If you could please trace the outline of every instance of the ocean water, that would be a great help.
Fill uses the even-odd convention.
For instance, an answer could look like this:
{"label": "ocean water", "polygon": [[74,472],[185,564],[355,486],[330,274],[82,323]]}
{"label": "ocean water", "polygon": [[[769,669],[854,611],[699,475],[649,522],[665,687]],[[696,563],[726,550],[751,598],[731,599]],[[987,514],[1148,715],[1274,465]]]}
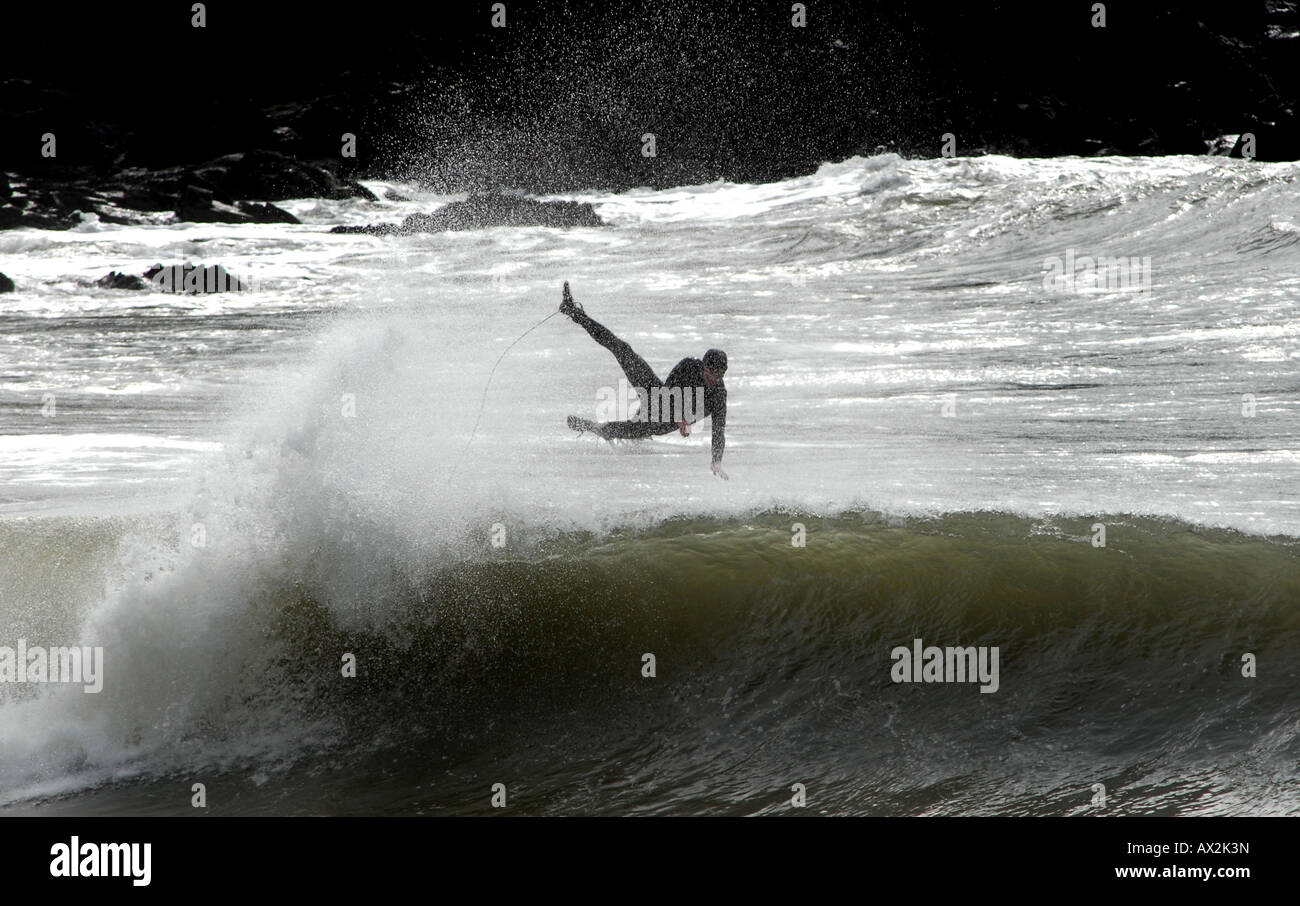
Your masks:
{"label": "ocean water", "polygon": [[[905,160],[891,155],[835,163],[788,182],[581,195],[610,225],[597,230],[507,229],[401,237],[328,234],[331,225],[391,221],[448,200],[396,185],[412,202],[289,201],[303,225],[83,225],[73,232],[0,232],[0,266],[20,287],[0,302],[0,644],[102,646],[105,689],[0,682],[0,812],[31,814],[192,814],[190,785],[205,782],[215,814],[489,814],[496,782],[516,814],[1294,814],[1300,811],[1300,616],[1300,378],[1300,166],[1196,157]],[[720,346],[729,353],[726,482],[710,474],[708,421],[690,435],[612,444],[567,430],[567,414],[596,418],[598,398],[622,377],[612,357],[555,311],[561,284],[663,375],[682,357]],[[185,260],[222,265],[252,285],[248,292],[191,296],[100,290],[89,283],[105,273]],[[999,684],[893,682],[891,651],[922,643],[999,649]],[[1095,279],[1097,258],[1133,263]],[[805,785],[807,808],[790,807],[793,784]]]}

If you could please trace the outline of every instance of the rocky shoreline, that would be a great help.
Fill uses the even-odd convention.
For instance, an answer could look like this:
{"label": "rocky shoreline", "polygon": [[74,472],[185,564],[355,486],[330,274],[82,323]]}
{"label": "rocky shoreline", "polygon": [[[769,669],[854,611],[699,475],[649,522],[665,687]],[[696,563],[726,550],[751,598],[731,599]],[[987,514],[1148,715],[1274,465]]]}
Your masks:
{"label": "rocky shoreline", "polygon": [[355,180],[340,178],[324,166],[298,161],[275,151],[257,150],[223,156],[192,167],[176,166],[151,170],[143,168],[126,168],[101,179],[88,172],[61,181],[18,175],[9,180],[0,174],[0,229],[30,227],[46,229],[69,229],[82,221],[80,214],[95,214],[104,223],[143,224],[167,221],[242,223],[298,223],[297,219],[271,202],[304,197],[341,199],[355,197],[377,200],[371,192]]}
{"label": "rocky shoreline", "polygon": [[[921,4],[862,5],[827,0],[809,8],[806,27],[795,27],[788,9],[769,12],[666,0],[668,7],[617,1],[575,3],[516,11],[508,27],[495,30],[479,10],[451,9],[433,25],[405,24],[379,41],[350,41],[341,66],[330,51],[340,37],[333,23],[284,11],[227,12],[202,30],[168,17],[164,43],[196,53],[214,44],[226,54],[218,64],[181,73],[149,55],[128,49],[92,77],[44,64],[80,45],[97,48],[122,15],[140,17],[144,33],[162,28],[156,14],[110,12],[78,22],[85,34],[72,35],[54,10],[20,9],[9,61],[26,76],[0,82],[0,228],[68,229],[92,212],[104,223],[293,223],[277,202],[290,198],[373,198],[359,178],[408,180],[440,194],[471,194],[465,206],[347,231],[382,235],[520,223],[578,225],[595,215],[484,198],[699,184],[719,180],[765,182],[811,173],[824,162],[891,151],[910,158],[997,153],[1026,157],[1219,153],[1273,160],[1300,160],[1300,3],[1285,0],[1233,5],[1186,2],[1161,8],[1113,9],[1102,26],[1085,7],[998,2],[932,10]],[[255,28],[261,38],[319,50],[246,65],[228,54]]]}
{"label": "rocky shoreline", "polygon": [[430,213],[411,214],[400,224],[384,224],[361,226],[340,226],[332,228],[331,233],[383,235],[408,235],[419,233],[480,229],[499,226],[594,227],[605,225],[590,203],[563,201],[541,201],[521,196],[493,193],[472,195],[464,201],[451,202]]}

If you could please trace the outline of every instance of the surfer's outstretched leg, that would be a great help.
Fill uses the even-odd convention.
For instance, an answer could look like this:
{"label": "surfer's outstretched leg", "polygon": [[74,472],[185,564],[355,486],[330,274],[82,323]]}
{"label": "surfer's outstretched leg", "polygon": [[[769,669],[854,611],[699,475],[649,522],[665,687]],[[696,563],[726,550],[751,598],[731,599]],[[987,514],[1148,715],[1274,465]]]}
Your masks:
{"label": "surfer's outstretched leg", "polygon": [[670,423],[628,420],[602,423],[598,425],[600,435],[606,439],[636,439],[665,434],[677,430],[677,425]]}
{"label": "surfer's outstretched leg", "polygon": [[632,350],[629,344],[619,338],[601,324],[586,314],[584,310],[573,302],[566,282],[564,286],[564,295],[560,310],[585,329],[589,335],[613,354],[623,371],[632,387],[648,390],[662,386],[662,382],[645,360]]}
{"label": "surfer's outstretched leg", "polygon": [[573,415],[567,417],[568,427],[580,433],[590,432],[608,441],[619,439],[640,439],[670,432],[675,429],[675,425],[630,420],[600,423]]}

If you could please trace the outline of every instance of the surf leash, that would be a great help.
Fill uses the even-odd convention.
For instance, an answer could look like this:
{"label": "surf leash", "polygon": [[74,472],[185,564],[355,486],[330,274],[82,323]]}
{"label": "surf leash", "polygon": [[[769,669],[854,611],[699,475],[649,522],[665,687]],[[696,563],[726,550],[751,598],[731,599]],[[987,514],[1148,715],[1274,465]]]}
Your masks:
{"label": "surf leash", "polygon": [[489,374],[482,396],[477,416],[469,438],[448,475],[446,482],[448,484],[456,473],[475,437],[484,411],[487,397],[492,379],[499,365],[509,351],[529,334],[550,319],[560,313],[557,309],[528,329],[511,343],[501,354],[494,364]]}

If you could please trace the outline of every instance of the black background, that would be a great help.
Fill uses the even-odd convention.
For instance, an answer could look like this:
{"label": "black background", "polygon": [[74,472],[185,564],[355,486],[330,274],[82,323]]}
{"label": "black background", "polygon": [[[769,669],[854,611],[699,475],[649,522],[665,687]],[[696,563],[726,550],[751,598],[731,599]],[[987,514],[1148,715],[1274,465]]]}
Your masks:
{"label": "black background", "polygon": [[[57,177],[195,162],[263,146],[306,160],[334,160],[346,174],[418,177],[441,189],[507,186],[535,190],[682,184],[722,178],[758,182],[810,172],[821,162],[886,149],[912,156],[937,157],[943,132],[956,134],[958,154],[1201,154],[1218,133],[1255,132],[1260,160],[1300,158],[1294,106],[1300,83],[1300,39],[1268,36],[1300,28],[1294,3],[1107,3],[1107,28],[1092,28],[1091,2],[1007,3],[807,2],[807,28],[791,27],[791,2],[507,2],[507,27],[491,28],[491,4],[285,4],[207,3],[207,28],[191,28],[190,3],[30,4],[5,12],[0,163],[8,171]],[[59,135],[58,162],[39,157],[39,135]],[[339,160],[340,135],[358,135],[358,158]],[[640,152],[644,132],[655,132],[659,153],[650,166]]]}

